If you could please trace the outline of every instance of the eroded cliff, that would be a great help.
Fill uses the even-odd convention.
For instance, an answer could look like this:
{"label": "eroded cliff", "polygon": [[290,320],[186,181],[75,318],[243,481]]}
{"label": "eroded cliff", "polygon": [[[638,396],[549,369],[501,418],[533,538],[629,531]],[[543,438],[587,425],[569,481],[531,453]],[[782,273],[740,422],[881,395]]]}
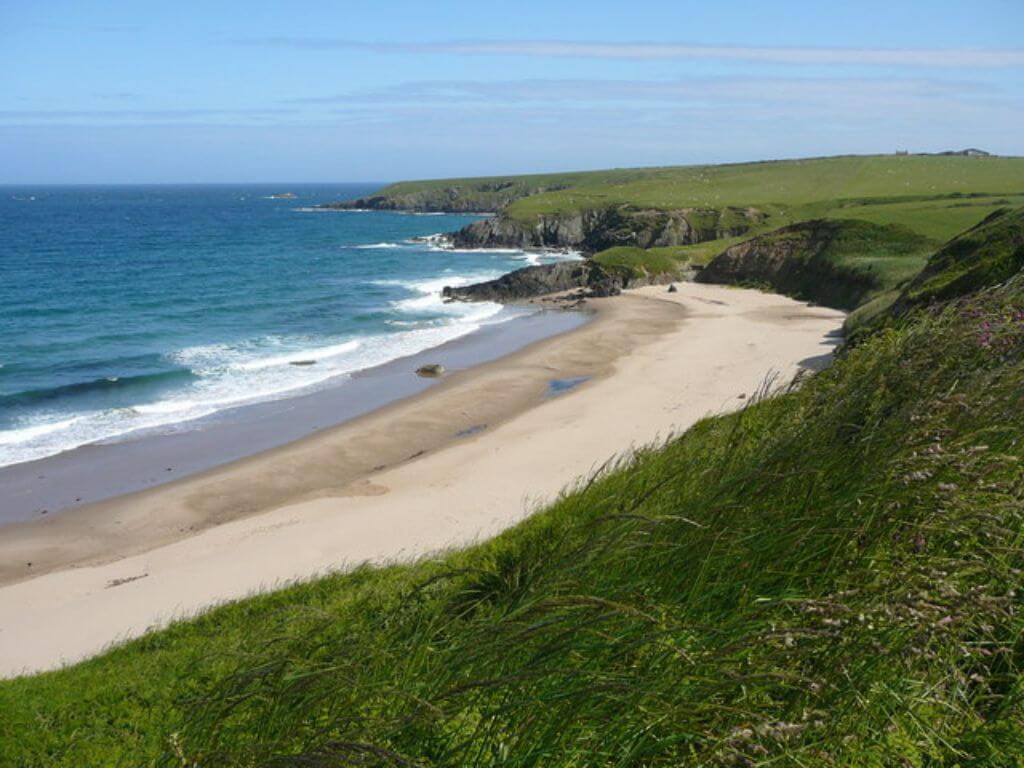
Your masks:
{"label": "eroded cliff", "polygon": [[615,206],[601,209],[589,209],[565,214],[541,215],[532,220],[521,220],[504,215],[475,222],[452,234],[452,242],[457,247],[575,248],[588,252],[595,252],[618,246],[634,246],[642,248],[685,245],[745,234],[767,217],[757,208],[685,208],[670,210],[638,208],[630,206]]}

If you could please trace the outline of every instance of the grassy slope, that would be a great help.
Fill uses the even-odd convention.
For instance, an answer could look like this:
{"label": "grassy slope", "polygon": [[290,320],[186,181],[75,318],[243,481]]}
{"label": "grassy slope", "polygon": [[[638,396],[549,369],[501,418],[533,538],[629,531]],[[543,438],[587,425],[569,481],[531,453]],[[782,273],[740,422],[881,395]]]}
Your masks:
{"label": "grassy slope", "polygon": [[[817,219],[788,226],[747,240],[742,247],[717,256],[698,277],[700,281],[749,285],[763,284],[770,289],[799,298],[845,309],[852,309],[898,287],[919,272],[937,246],[934,241],[900,225],[892,224],[882,225],[854,219]],[[743,258],[736,251],[748,251]]]}
{"label": "grassy slope", "polygon": [[[791,221],[824,216],[861,219],[882,223],[898,222],[925,235],[944,240],[987,215],[1004,200],[1024,200],[1024,158],[976,158],[913,156],[871,156],[867,157],[843,157],[762,163],[658,169],[649,169],[635,178],[596,174],[580,176],[569,189],[527,197],[512,204],[506,212],[516,218],[529,219],[533,216],[620,204],[658,208],[756,206],[774,213],[772,228]],[[989,193],[982,197],[948,197]]]}
{"label": "grassy slope", "polygon": [[1013,210],[1001,209],[992,214],[983,221],[954,238],[933,255],[923,270],[917,270],[905,280],[898,280],[903,288],[886,290],[857,309],[847,321],[847,330],[853,333],[861,332],[873,324],[885,321],[893,309],[901,313],[911,308],[958,296],[981,287],[1004,281],[1024,266],[1024,206]]}
{"label": "grassy slope", "polygon": [[577,172],[508,176],[457,178],[398,182],[387,186],[370,197],[382,196],[404,206],[442,210],[450,206],[453,195],[463,202],[468,202],[468,209],[483,211],[498,211],[513,200],[551,190],[567,188],[599,178],[614,183],[628,182],[644,172],[629,169],[594,172]]}
{"label": "grassy slope", "polygon": [[678,272],[687,266],[704,266],[723,250],[748,238],[744,236],[708,241],[690,245],[644,248],[623,246],[607,249],[592,256],[593,260],[605,265],[624,265],[643,270],[650,274]]}
{"label": "grassy slope", "polygon": [[927,266],[905,289],[903,303],[907,305],[922,305],[960,295],[984,286],[1002,282],[1018,272],[1024,265],[1024,207],[1013,210],[1000,211],[990,216],[982,223],[958,236],[936,253]]}
{"label": "grassy slope", "polygon": [[1024,757],[1024,625],[1021,587],[1024,544],[1024,276],[1013,281],[936,310],[919,311],[869,338],[797,390],[729,416],[706,420],[660,450],[648,450],[487,544],[421,564],[335,577],[227,607],[69,670],[0,684],[0,765],[141,764],[163,755],[165,765],[356,765],[1020,765]]}
{"label": "grassy slope", "polygon": [[[825,216],[862,219],[879,223],[899,223],[941,241],[974,224],[1000,205],[1024,205],[1024,158],[980,158],[888,155],[884,156],[852,156],[740,164],[631,169],[573,173],[401,182],[381,190],[385,196],[442,195],[446,189],[458,188],[463,196],[478,195],[483,209],[496,187],[512,183],[524,196],[505,209],[508,216],[531,221],[538,216],[572,212],[620,204],[661,209],[696,207],[756,206],[772,213],[771,229],[792,221]],[[536,194],[537,189],[563,188]]]}
{"label": "grassy slope", "polygon": [[593,260],[603,266],[624,268],[634,277],[641,277],[651,275],[677,274],[688,261],[682,247],[671,247],[644,249],[627,246],[621,246],[607,249],[593,256]]}

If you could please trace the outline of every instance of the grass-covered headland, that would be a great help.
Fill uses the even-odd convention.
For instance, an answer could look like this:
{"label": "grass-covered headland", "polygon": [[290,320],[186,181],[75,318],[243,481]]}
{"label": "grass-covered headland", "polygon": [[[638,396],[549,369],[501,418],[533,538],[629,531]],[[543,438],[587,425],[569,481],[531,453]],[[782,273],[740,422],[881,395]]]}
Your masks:
{"label": "grass-covered headland", "polygon": [[1018,766],[1024,763],[1024,252],[1020,211],[1002,214],[940,252],[925,274],[941,290],[930,304],[898,298],[892,311],[830,368],[733,415],[708,419],[662,446],[650,448],[588,480],[531,519],[485,544],[411,565],[360,570],[226,606],[66,670],[0,683],[0,764],[16,766],[164,765],[169,766],[678,766]]}
{"label": "grass-covered headland", "polygon": [[900,155],[848,156],[720,165],[626,169],[577,173],[401,182],[384,188],[370,198],[336,204],[342,207],[418,210],[491,211],[498,214],[451,234],[454,245],[464,247],[570,248],[584,252],[601,266],[622,270],[633,279],[682,280],[708,264],[714,280],[765,286],[813,301],[851,308],[872,302],[853,322],[858,324],[890,306],[904,283],[916,275],[935,248],[998,210],[1024,205],[1024,157],[977,157],[966,155]]}

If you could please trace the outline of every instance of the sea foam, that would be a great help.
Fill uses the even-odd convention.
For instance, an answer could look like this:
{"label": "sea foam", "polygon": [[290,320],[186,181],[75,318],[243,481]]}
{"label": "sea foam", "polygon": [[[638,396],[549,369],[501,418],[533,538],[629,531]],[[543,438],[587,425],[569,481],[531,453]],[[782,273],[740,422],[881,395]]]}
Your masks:
{"label": "sea foam", "polygon": [[[467,216],[423,218],[315,207],[334,198],[317,189],[298,190],[308,205],[268,206],[263,198],[279,190],[268,188],[204,188],[159,193],[131,188],[58,191],[47,197],[49,208],[36,214],[18,202],[0,203],[17,209],[8,238],[13,270],[0,287],[8,307],[27,305],[34,313],[12,314],[13,327],[0,343],[0,466],[33,460],[92,443],[119,440],[132,433],[200,428],[196,421],[242,406],[288,397],[339,384],[359,371],[433,348],[518,314],[495,303],[443,302],[442,288],[491,279],[511,270],[555,257],[515,249],[451,251],[438,230],[454,230],[467,223]],[[86,200],[91,214],[79,229],[52,227],[53,210],[80,211]],[[50,249],[48,282],[37,281],[36,242]],[[85,268],[93,253],[103,253],[102,269]],[[309,217],[305,212],[366,214],[347,217]],[[63,279],[75,290],[55,290]]]}

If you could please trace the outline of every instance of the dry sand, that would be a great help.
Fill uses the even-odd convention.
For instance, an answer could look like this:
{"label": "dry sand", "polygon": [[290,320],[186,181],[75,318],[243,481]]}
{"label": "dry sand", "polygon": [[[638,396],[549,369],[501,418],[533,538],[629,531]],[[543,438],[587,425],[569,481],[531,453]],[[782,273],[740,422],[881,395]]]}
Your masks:
{"label": "dry sand", "polygon": [[[761,292],[686,283],[671,295],[662,287],[645,288],[617,298],[594,301],[599,317],[577,331],[540,342],[505,358],[452,376],[436,389],[286,446],[157,488],[69,512],[46,521],[5,527],[0,549],[0,676],[52,668],[98,653],[107,646],[224,601],[358,563],[408,559],[487,537],[514,523],[613,456],[684,429],[702,417],[741,406],[772,372],[787,383],[801,367],[819,364],[833,347],[844,314]],[[546,397],[552,378],[592,377],[567,395]]]}

